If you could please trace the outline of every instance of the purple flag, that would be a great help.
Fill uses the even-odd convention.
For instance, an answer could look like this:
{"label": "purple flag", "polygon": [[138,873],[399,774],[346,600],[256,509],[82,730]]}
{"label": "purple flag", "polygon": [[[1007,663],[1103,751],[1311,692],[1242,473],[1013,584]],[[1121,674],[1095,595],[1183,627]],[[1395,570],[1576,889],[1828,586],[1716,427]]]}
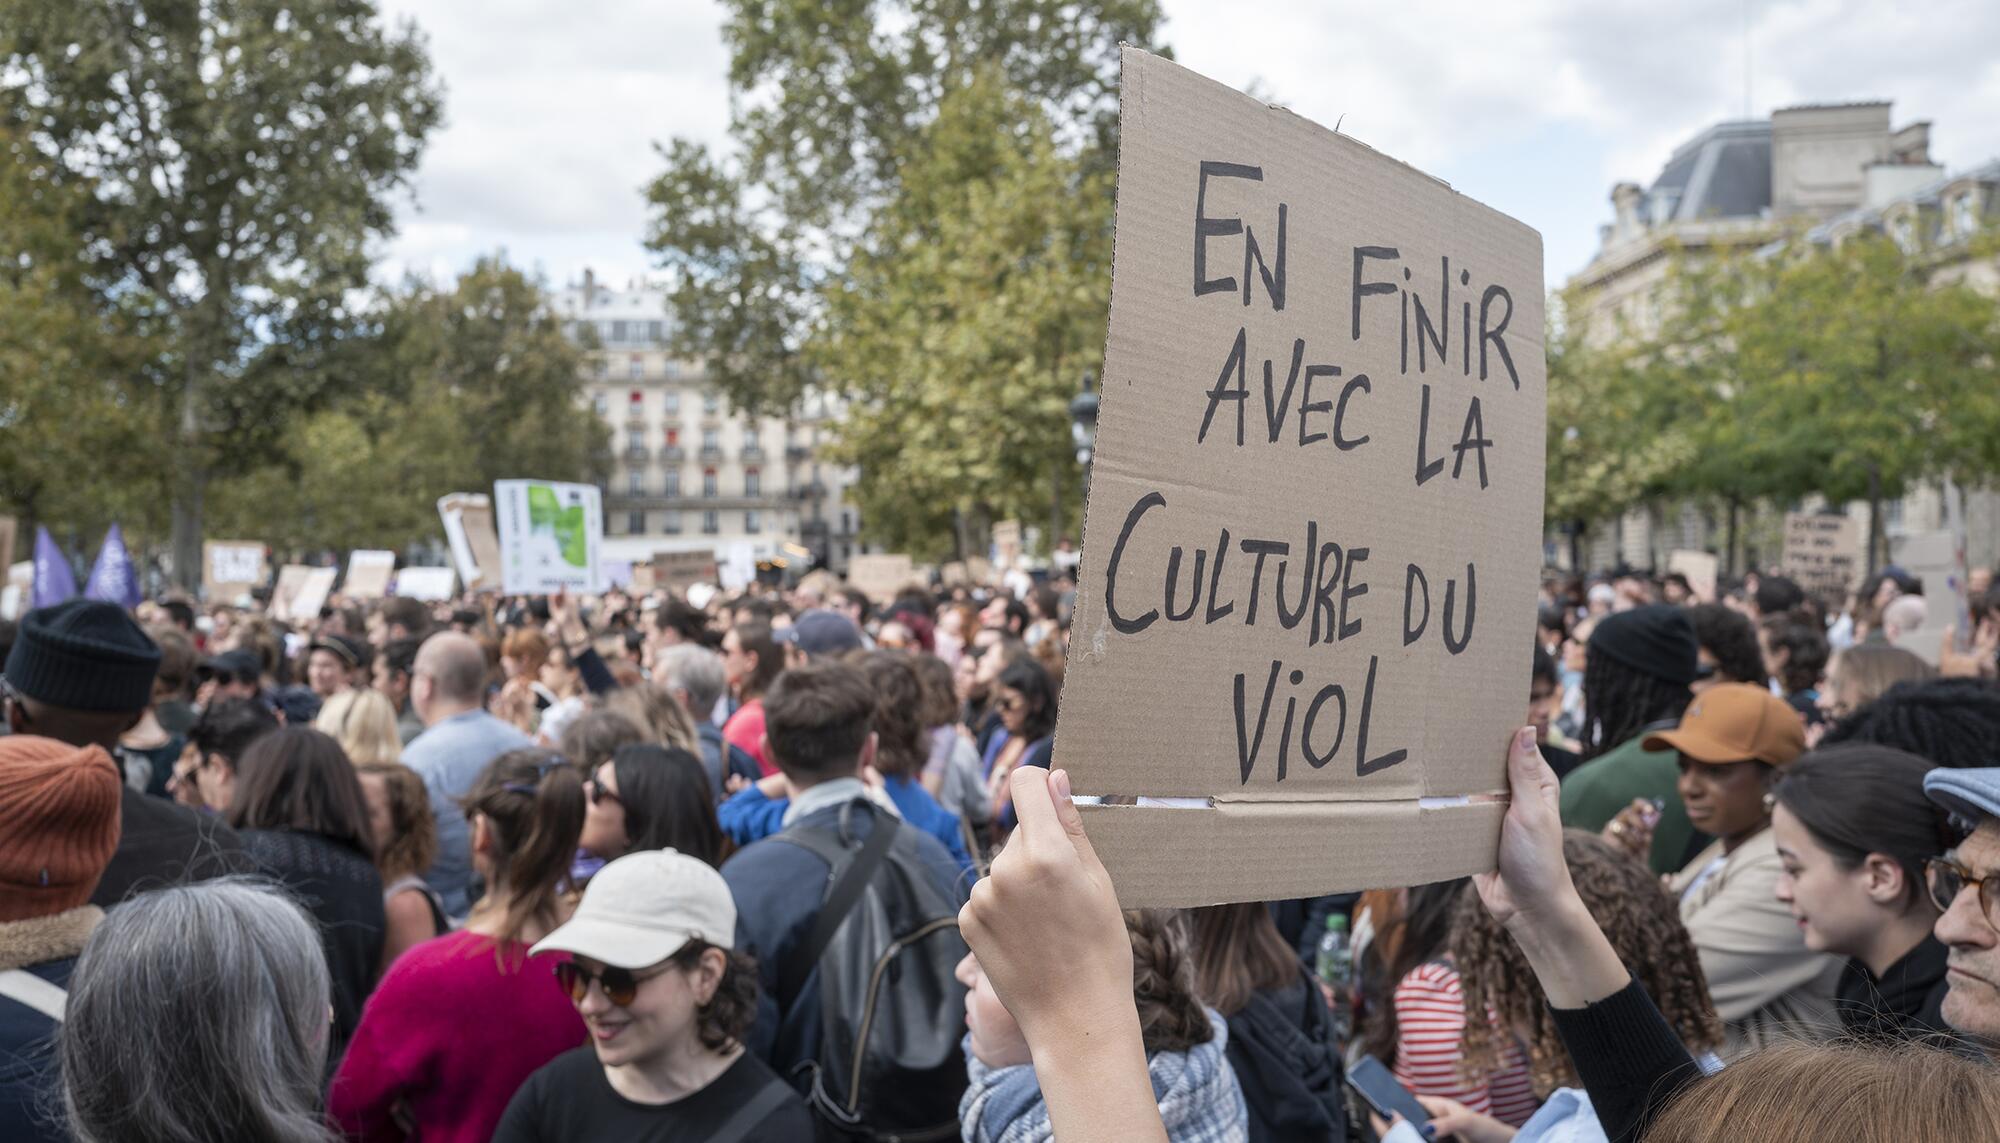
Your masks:
{"label": "purple flag", "polygon": [[84,594],[87,599],[112,602],[128,609],[136,608],[143,596],[122,537],[120,526],[114,523],[109,530],[85,585]]}
{"label": "purple flag", "polygon": [[64,602],[76,596],[77,590],[72,567],[44,527],[38,526],[34,559],[35,569],[31,607],[40,608]]}

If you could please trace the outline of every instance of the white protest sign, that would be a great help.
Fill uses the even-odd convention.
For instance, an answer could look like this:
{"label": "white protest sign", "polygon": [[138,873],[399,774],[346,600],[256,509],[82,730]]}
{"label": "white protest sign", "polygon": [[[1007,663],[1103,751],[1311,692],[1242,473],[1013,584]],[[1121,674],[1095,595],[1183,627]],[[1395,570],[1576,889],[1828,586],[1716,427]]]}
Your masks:
{"label": "white protest sign", "polygon": [[394,581],[394,595],[428,601],[441,601],[450,599],[454,592],[456,573],[452,567],[406,567],[396,574]]}
{"label": "white protest sign", "polygon": [[534,480],[505,480],[496,482],[494,499],[502,567],[502,590],[509,594],[546,595],[562,590],[593,595],[604,590],[599,552],[603,533],[600,492],[594,485]]}
{"label": "white protest sign", "polygon": [[1267,900],[1435,881],[1492,868],[1502,813],[1507,744],[1523,720],[1540,553],[1546,391],[1541,239],[1534,231],[1363,145],[1137,49],[1124,49],[1115,258],[1103,390],[1076,612],[1054,757],[1080,794],[1192,799],[1199,808],[1154,804],[1084,806],[1092,841],[1128,907]]}
{"label": "white protest sign", "polygon": [[754,582],[757,572],[754,546],[748,542],[740,541],[729,544],[722,564],[717,568],[722,588],[732,591],[740,591]]}
{"label": "white protest sign", "polygon": [[356,550],[351,553],[345,582],[342,587],[343,593],[350,597],[362,599],[380,598],[387,594],[396,559],[394,551],[368,550]]}
{"label": "white protest sign", "polygon": [[233,603],[241,596],[264,582],[266,575],[264,544],[250,541],[209,541],[204,544],[203,569],[205,595],[212,602]]}
{"label": "white protest sign", "polygon": [[1716,602],[1719,571],[1719,559],[1715,554],[1693,550],[1675,550],[1669,554],[1667,568],[1670,573],[1678,573],[1686,578],[1696,601],[1703,603]]}

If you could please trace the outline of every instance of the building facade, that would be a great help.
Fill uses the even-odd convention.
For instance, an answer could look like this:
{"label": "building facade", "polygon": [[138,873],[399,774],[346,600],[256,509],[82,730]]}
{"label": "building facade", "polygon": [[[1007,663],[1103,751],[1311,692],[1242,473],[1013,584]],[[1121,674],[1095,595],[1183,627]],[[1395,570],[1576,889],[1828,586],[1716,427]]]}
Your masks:
{"label": "building facade", "polygon": [[582,280],[551,292],[551,300],[568,336],[584,351],[584,390],[595,411],[611,430],[613,453],[604,490],[605,559],[642,564],[658,552],[711,550],[722,558],[738,544],[747,544],[762,570],[797,571],[823,565],[840,572],[860,550],[858,511],[844,499],[855,473],[820,459],[840,409],[831,397],[811,394],[785,417],[752,417],[735,410],[709,382],[702,364],[675,357],[665,349],[669,324],[665,287],[644,281],[613,289],[586,270]]}
{"label": "building facade", "polygon": [[[1659,331],[1673,261],[1753,252],[1801,232],[1809,243],[1831,244],[1867,229],[1886,232],[1908,250],[1925,252],[1939,281],[1963,280],[2000,296],[2000,267],[1991,256],[1971,257],[1969,242],[2000,215],[2000,161],[1952,176],[1929,156],[1929,123],[1892,127],[1889,101],[1778,109],[1768,120],[1721,122],[1677,148],[1649,187],[1619,182],[1610,191],[1614,220],[1600,227],[1600,247],[1590,263],[1566,283],[1567,317],[1588,344],[1600,347],[1644,339]],[[1720,551],[1726,544],[1726,522],[1692,504],[1658,504],[1635,509],[1593,528],[1581,544],[1586,567],[1664,567],[1672,549]],[[1917,488],[1901,500],[1884,503],[1884,530],[1893,553],[1901,539],[1942,528],[1945,502],[1939,488]],[[1823,504],[1755,505],[1738,523],[1744,563],[1775,564],[1785,510],[1818,510]],[[2000,496],[1976,491],[1965,500],[1974,563],[2000,561]],[[1567,562],[1567,540],[1551,535],[1549,549],[1559,562]],[[1863,503],[1846,506],[1866,530],[1868,507]]]}

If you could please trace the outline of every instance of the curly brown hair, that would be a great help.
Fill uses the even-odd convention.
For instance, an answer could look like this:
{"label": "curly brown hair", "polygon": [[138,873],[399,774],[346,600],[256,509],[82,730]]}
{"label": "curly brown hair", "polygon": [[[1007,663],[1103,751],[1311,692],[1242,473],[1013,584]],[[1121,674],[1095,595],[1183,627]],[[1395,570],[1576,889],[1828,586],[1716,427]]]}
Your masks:
{"label": "curly brown hair", "polygon": [[[698,1008],[696,1014],[697,1034],[703,1046],[712,1051],[723,1052],[740,1043],[756,1018],[758,993],[757,965],[753,959],[742,951],[722,950],[726,959],[724,973],[712,997]],[[697,940],[690,940],[668,960],[683,973],[694,972],[707,949],[719,947]]]}
{"label": "curly brown hair", "polygon": [[1214,1029],[1198,996],[1192,944],[1183,915],[1171,909],[1127,910],[1124,915],[1133,950],[1134,992],[1146,1054],[1187,1051],[1212,1039]]}
{"label": "curly brown hair", "polygon": [[[1618,954],[1690,1051],[1712,1050],[1721,1043],[1722,1033],[1694,944],[1680,919],[1677,904],[1643,862],[1590,833],[1570,829],[1564,836],[1564,854],[1579,896]],[[1515,942],[1486,911],[1475,894],[1467,894],[1458,904],[1449,946],[1461,978],[1466,1011],[1491,1011],[1497,1020],[1467,1020],[1464,1036],[1464,1066],[1467,1076],[1489,1074],[1500,1066],[1504,1035],[1526,1028],[1530,1080],[1538,1096],[1546,1098],[1555,1088],[1579,1084],[1540,985]]]}

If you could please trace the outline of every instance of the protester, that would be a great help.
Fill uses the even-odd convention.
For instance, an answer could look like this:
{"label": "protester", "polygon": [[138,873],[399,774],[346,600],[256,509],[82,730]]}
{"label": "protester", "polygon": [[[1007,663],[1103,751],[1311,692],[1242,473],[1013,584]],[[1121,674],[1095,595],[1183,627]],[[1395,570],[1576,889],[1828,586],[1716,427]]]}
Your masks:
{"label": "protester", "polygon": [[[563,893],[584,816],[584,796],[578,771],[559,755],[533,748],[506,752],[485,767],[464,801],[471,820],[470,854],[486,889],[463,929],[412,948],[392,965],[370,998],[329,1093],[329,1115],[340,1129],[354,1139],[480,1141],[490,1138],[509,1100],[531,1073],[585,1040],[584,1024],[553,977],[526,958],[530,947],[566,920]],[[490,1023],[490,1034],[468,1035],[468,1014]],[[424,698],[427,679],[419,666],[418,695]]]}
{"label": "protester", "polygon": [[313,723],[314,728],[335,739],[354,764],[400,761],[402,746],[393,707],[387,698],[372,689],[351,688],[336,693],[326,703]]}
{"label": "protester", "polygon": [[595,710],[587,713],[565,728],[560,750],[586,779],[612,758],[622,748],[647,742],[647,734],[639,723],[623,714],[607,710]]}
{"label": "protester", "polygon": [[367,762],[356,764],[356,773],[368,809],[370,834],[376,841],[375,862],[381,882],[386,925],[381,956],[382,972],[407,950],[450,929],[440,900],[422,879],[422,874],[435,861],[437,846],[435,821],[423,780],[407,767],[396,762]]}
{"label": "protester", "polygon": [[1844,649],[1831,656],[1817,702],[1824,719],[1809,737],[1809,745],[1815,745],[1842,720],[1880,696],[1898,682],[1930,679],[1934,673],[1924,661],[1912,652],[1878,643],[1863,643]]}
{"label": "protester", "polygon": [[1982,680],[1959,678],[1935,678],[1897,683],[1832,726],[1819,741],[1822,746],[1850,743],[1873,743],[1915,753],[1937,766],[1952,768],[1975,768],[1990,765],[2000,753],[2000,687]]}
{"label": "protester", "polygon": [[1941,1012],[1946,990],[1946,948],[1931,934],[1939,914],[1926,889],[1923,863],[1949,848],[1955,836],[1923,792],[1924,775],[1932,768],[1924,758],[1891,748],[1856,744],[1821,748],[1792,765],[1777,786],[1772,831],[1783,870],[1775,891],[1797,920],[1808,948],[1847,958],[1836,995],[1837,1013],[1850,1037],[1895,1041],[1952,1036]]}
{"label": "protester", "polygon": [[942,806],[925,787],[920,779],[931,752],[931,738],[923,719],[927,695],[908,654],[879,650],[859,654],[854,661],[878,698],[872,722],[876,745],[871,763],[902,820],[934,836],[965,872],[973,867],[960,817]]}
{"label": "protester", "polygon": [[273,1143],[334,1143],[321,1111],[328,1052],[329,979],[318,936],[297,903],[271,889],[238,881],[213,881],[141,894],[113,911],[93,934],[73,972],[61,1046],[62,1101],[73,1137],[83,1143],[154,1143],[167,1140],[255,1140]]}
{"label": "protester", "polygon": [[[119,737],[137,723],[150,701],[160,653],[136,622],[115,604],[75,600],[27,613],[4,665],[6,718],[12,733],[52,738],[76,747],[96,745],[109,754],[117,750]],[[92,895],[93,903],[109,908],[141,889],[246,871],[250,867],[239,839],[219,821],[128,787],[120,800],[118,846]]]}
{"label": "protester", "polygon": [[498,1143],[566,1143],[579,1140],[726,1140],[732,1143],[784,1143],[812,1138],[814,1125],[801,1097],[744,1045],[757,1006],[756,966],[734,947],[737,914],[727,886],[709,862],[671,850],[637,852],[611,862],[593,878],[571,919],[533,947],[533,955],[564,952],[573,958],[556,963],[556,974],[590,1032],[591,1044],[560,1056],[529,1078],[512,1100],[494,1137]]}
{"label": "protester", "polygon": [[672,849],[719,868],[735,848],[718,825],[714,802],[700,761],[684,748],[641,743],[619,747],[611,757],[593,767],[585,784],[588,805],[579,843],[582,850],[608,863],[633,852]]}
{"label": "protester", "polygon": [[1227,1021],[1227,1057],[1245,1099],[1248,1143],[1315,1143],[1345,1138],[1346,1119],[1341,1042],[1323,994],[1279,931],[1266,905],[1255,902],[1195,909],[1190,912],[1198,997]]}
{"label": "protester", "polygon": [[[1228,1025],[1218,1012],[1204,1008],[1197,993],[1193,960],[1183,919],[1168,911],[1129,911],[1124,914],[1130,941],[1131,985],[1158,1117],[1170,1143],[1202,1143],[1246,1137],[1248,1118],[1244,1098],[1227,1055]],[[960,964],[959,979],[967,988],[965,1041],[970,1081],[960,1106],[963,1140],[974,1143],[1070,1137],[1055,1125],[1041,1092],[1038,1063],[1019,1022],[996,995],[975,954],[968,954]]]}
{"label": "protester", "polygon": [[398,735],[401,745],[407,747],[424,729],[424,724],[411,699],[412,681],[415,663],[421,644],[417,638],[397,638],[385,644],[374,660],[374,689],[389,699],[395,709]]}
{"label": "protester", "polygon": [[[766,735],[771,755],[794,791],[783,817],[784,833],[808,832],[849,844],[863,844],[888,814],[869,800],[859,774],[877,700],[858,670],[844,664],[816,664],[783,673],[766,696]],[[781,833],[742,848],[721,868],[738,908],[738,947],[758,960],[760,984],[775,1010],[762,1014],[752,1044],[780,1074],[790,1076],[798,1065],[812,1058],[821,1039],[820,991],[816,972],[781,984],[779,968],[810,935],[827,887],[831,864],[807,846],[793,844]],[[935,839],[916,829],[897,829],[888,856],[899,866],[928,874],[933,890],[952,901],[962,900],[957,864]]]}
{"label": "protester", "polygon": [[993,702],[1000,726],[987,741],[982,756],[991,819],[997,831],[1011,830],[1015,820],[1009,796],[1008,775],[1020,766],[1049,767],[1058,706],[1056,690],[1045,669],[1025,655],[1008,664],[993,682]]}
{"label": "protester", "polygon": [[1992,1067],[1934,1049],[1918,1047],[1890,1053],[1853,1044],[1827,1045],[1788,1043],[1760,1053],[1691,1088],[1665,1108],[1645,1137],[1647,1143],[1707,1143],[1720,1139],[1768,1140],[1777,1143],[1825,1139],[1950,1140],[1989,1138],[2000,1115],[2000,1076]]}
{"label": "protester", "polygon": [[118,844],[122,774],[107,752],[98,743],[79,747],[40,736],[18,733],[0,737],[0,896],[0,1139],[22,1143],[67,1139],[51,1109],[56,1083],[55,1039],[63,1018],[64,989],[73,986],[78,956],[106,914],[89,900]]}
{"label": "protester", "polygon": [[777,773],[777,768],[765,753],[765,720],[763,696],[786,665],[783,650],[775,641],[768,623],[740,622],[725,634],[721,647],[726,683],[738,706],[723,727],[724,740],[750,756],[757,763],[760,778]]}
{"label": "protester", "polygon": [[721,730],[709,716],[728,691],[721,657],[703,645],[685,642],[656,652],[652,678],[678,700],[691,717],[698,740],[703,765],[710,778],[717,802],[726,795],[728,780],[733,776],[752,782],[762,776],[751,754],[725,741]]}
{"label": "protester", "polygon": [[1721,604],[1699,604],[1685,609],[1695,631],[1698,648],[1696,677],[1690,689],[1697,694],[1718,683],[1752,683],[1762,686],[1769,681],[1755,624],[1742,613]]}
{"label": "protester", "polygon": [[849,614],[825,610],[808,610],[798,615],[789,626],[774,634],[773,639],[785,649],[786,666],[797,667],[808,663],[838,660],[854,652],[866,649],[867,641],[859,622]]}
{"label": "protester", "polygon": [[494,712],[525,734],[533,735],[538,728],[543,714],[558,701],[558,696],[547,686],[543,676],[551,651],[549,641],[541,631],[530,626],[510,630],[501,641],[501,668],[505,677],[500,690],[493,703]]}
{"label": "protester", "polygon": [[373,861],[374,847],[367,806],[352,764],[334,739],[310,727],[286,727],[256,739],[241,756],[227,818],[260,870],[288,888],[316,920],[323,938],[333,991],[334,1022],[329,1058],[337,1060],[359,1021],[361,1009],[379,974],[386,925],[381,880]]}
{"label": "protester", "polygon": [[920,721],[929,733],[929,747],[921,777],[922,784],[944,808],[958,816],[970,851],[976,858],[981,847],[977,840],[989,834],[991,806],[985,787],[980,755],[969,736],[959,731],[958,720],[961,700],[955,689],[954,671],[936,656],[918,655],[911,662],[919,677],[923,695]]}
{"label": "protester", "polygon": [[234,698],[256,700],[275,707],[274,701],[261,684],[262,668],[256,652],[249,650],[228,650],[215,655],[203,661],[197,670],[196,706],[204,708],[217,702]]}
{"label": "protester", "polygon": [[1870,639],[1896,646],[1923,628],[1928,620],[1928,603],[1922,595],[1907,594],[1898,596],[1881,609],[1879,629]]}
{"label": "protester", "polygon": [[1806,622],[1789,613],[1780,615],[1767,615],[1759,624],[1759,638],[1765,669],[1775,682],[1780,693],[1801,715],[1810,727],[1822,722],[1825,714],[1819,708],[1820,683],[1825,673],[1830,651],[1825,635],[1815,623]]}
{"label": "protester", "polygon": [[478,643],[463,634],[444,632],[429,637],[419,651],[412,678],[412,702],[427,728],[404,752],[403,761],[425,781],[438,827],[438,860],[424,876],[443,902],[448,916],[461,917],[469,906],[472,863],[470,828],[460,802],[496,756],[531,745],[524,734],[485,711],[482,706],[486,664]]}
{"label": "protester", "polygon": [[365,686],[371,678],[372,655],[369,646],[358,638],[343,634],[322,634],[309,645],[306,666],[307,683],[312,692],[320,698],[322,706],[340,692],[353,687]]}
{"label": "protester", "polygon": [[116,759],[126,771],[128,785],[154,796],[165,797],[175,765],[185,745],[185,735],[197,715],[191,704],[193,677],[200,661],[191,641],[176,628],[169,626],[147,628],[147,635],[161,651],[160,666],[152,688],[152,700],[136,725],[121,735]]}
{"label": "protester", "polygon": [[1566,739],[1560,739],[1553,722],[1561,694],[1561,680],[1555,661],[1547,651],[1538,646],[1533,649],[1527,722],[1536,728],[1538,742],[1544,754],[1560,777],[1565,775],[1579,765],[1581,760],[1577,752],[1568,748]]}
{"label": "protester", "polygon": [[690,713],[673,693],[663,686],[642,682],[612,691],[603,702],[603,709],[624,716],[644,732],[649,742],[694,753],[700,749],[700,739]]}
{"label": "protester", "polygon": [[231,698],[204,708],[192,730],[169,785],[171,795],[183,805],[218,815],[225,814],[233,802],[240,761],[251,744],[281,727],[278,719],[268,708],[253,700]]}

